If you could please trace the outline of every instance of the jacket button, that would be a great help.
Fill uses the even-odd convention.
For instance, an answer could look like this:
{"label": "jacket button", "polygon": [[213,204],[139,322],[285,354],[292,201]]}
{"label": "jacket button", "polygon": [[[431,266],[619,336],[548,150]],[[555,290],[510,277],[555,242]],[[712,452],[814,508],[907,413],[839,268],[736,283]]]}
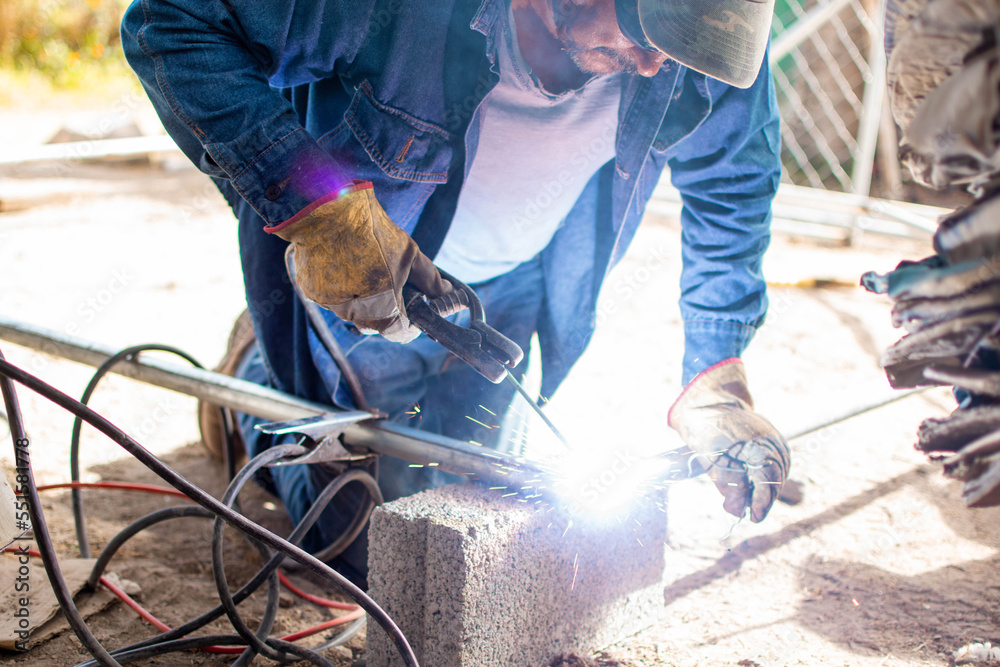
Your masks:
{"label": "jacket button", "polygon": [[270,201],[274,201],[278,199],[282,193],[282,189],[278,184],[273,184],[268,186],[265,190],[264,194],[266,199]]}

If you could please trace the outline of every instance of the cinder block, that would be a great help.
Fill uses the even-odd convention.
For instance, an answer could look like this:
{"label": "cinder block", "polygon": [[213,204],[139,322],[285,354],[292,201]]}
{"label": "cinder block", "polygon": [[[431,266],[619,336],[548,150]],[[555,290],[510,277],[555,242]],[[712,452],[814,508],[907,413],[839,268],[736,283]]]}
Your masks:
{"label": "cinder block", "polygon": [[[663,583],[666,516],[653,502],[637,512],[599,522],[570,519],[570,515],[549,507],[541,509],[474,484],[445,486],[384,505],[373,512],[369,534],[369,593],[403,630],[424,667],[542,667],[558,654],[571,651],[585,655],[653,624],[664,608]],[[366,667],[388,667],[402,664],[390,639],[374,622],[368,626]]]}

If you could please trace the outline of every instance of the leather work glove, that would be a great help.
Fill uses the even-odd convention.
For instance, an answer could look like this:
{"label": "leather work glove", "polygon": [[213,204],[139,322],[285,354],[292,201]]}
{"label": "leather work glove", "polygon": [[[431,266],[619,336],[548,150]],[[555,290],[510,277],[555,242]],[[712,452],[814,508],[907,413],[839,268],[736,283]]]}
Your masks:
{"label": "leather work glove", "polygon": [[406,343],[417,337],[419,330],[411,326],[405,310],[402,292],[404,284],[408,283],[431,298],[451,292],[451,284],[443,279],[429,258],[421,252],[414,240],[390,219],[376,199],[371,182],[355,182],[346,193],[286,222],[266,230],[293,244],[296,278],[303,293],[322,307],[332,310],[341,319],[352,322],[365,334],[377,333],[394,342]]}
{"label": "leather work glove", "polygon": [[691,381],[669,411],[668,422],[680,435],[692,453],[695,462],[703,467],[724,497],[724,510],[741,519],[749,507],[752,522],[763,520],[778,497],[789,471],[790,455],[786,442],[770,422],[753,412],[753,402],[748,390],[744,367],[739,359],[731,358],[712,366]]}

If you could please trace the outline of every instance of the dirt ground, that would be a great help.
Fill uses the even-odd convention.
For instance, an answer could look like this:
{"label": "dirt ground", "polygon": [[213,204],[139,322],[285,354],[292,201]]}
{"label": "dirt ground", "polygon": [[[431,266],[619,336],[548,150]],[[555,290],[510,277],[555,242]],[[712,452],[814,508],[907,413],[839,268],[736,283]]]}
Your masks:
{"label": "dirt ground", "polygon": [[[953,651],[974,640],[1000,642],[1000,510],[966,510],[959,489],[911,447],[920,420],[948,413],[954,406],[947,390],[931,390],[792,441],[792,477],[803,484],[805,499],[797,506],[777,505],[764,523],[735,522],[723,511],[715,490],[702,479],[676,484],[669,492],[667,568],[663,615],[653,626],[592,656],[567,657],[562,665],[663,666],[857,665],[862,667],[953,664]],[[210,366],[220,357],[231,322],[244,306],[234,220],[207,179],[170,156],[154,165],[58,163],[0,170],[0,314],[113,346],[152,342],[175,344]],[[901,335],[889,325],[889,302],[853,286],[865,269],[889,270],[899,259],[927,255],[930,244],[866,235],[853,247],[789,236],[776,237],[765,263],[772,303],[769,319],[744,357],[758,409],[789,435],[892,394],[877,364],[881,351]],[[604,452],[624,445],[655,450],[678,444],[666,425],[666,411],[679,390],[682,338],[678,308],[679,226],[673,218],[650,218],[604,290],[595,341],[548,409],[570,441]],[[170,624],[179,624],[215,604],[207,548],[210,528],[204,520],[160,525],[131,542],[111,569],[142,587],[141,601]],[[115,376],[103,382],[91,404],[191,479],[214,493],[221,493],[224,472],[201,456],[192,400]],[[19,390],[39,484],[67,481],[71,417],[26,390]],[[97,549],[130,520],[175,501],[154,496],[90,490],[85,496],[92,545]],[[86,480],[156,481],[154,477],[103,437],[85,428],[82,447]],[[93,370],[0,342],[4,356],[74,396],[81,394]],[[66,119],[58,109],[0,110],[0,146],[40,143]],[[151,635],[151,628],[121,604],[90,620],[98,639],[113,648]],[[86,658],[77,638],[67,632],[25,654],[0,653],[0,664],[72,665]],[[68,494],[47,493],[43,507],[61,554],[76,556]],[[329,615],[285,593],[279,630],[299,630]],[[270,526],[283,526],[281,506],[258,489],[249,491],[243,507]],[[227,558],[234,583],[252,573],[258,557],[234,537]],[[233,658],[186,652],[148,662],[159,665],[228,665]],[[363,635],[328,655],[339,666],[363,659]],[[143,105],[124,100],[143,125],[150,122]],[[12,467],[11,449],[3,446],[0,456],[6,471]],[[262,600],[254,598],[246,617],[259,616]],[[122,111],[92,110],[99,117]]]}

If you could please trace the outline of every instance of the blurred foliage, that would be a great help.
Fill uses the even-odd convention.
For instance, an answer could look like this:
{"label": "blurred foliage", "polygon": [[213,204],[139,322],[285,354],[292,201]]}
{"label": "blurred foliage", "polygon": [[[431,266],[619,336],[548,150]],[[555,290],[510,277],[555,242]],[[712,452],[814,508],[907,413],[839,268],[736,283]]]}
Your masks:
{"label": "blurred foliage", "polygon": [[129,0],[0,0],[0,69],[18,78],[45,79],[54,89],[77,89],[102,83],[108,79],[128,75],[129,69],[122,53],[119,35],[119,24]]}

